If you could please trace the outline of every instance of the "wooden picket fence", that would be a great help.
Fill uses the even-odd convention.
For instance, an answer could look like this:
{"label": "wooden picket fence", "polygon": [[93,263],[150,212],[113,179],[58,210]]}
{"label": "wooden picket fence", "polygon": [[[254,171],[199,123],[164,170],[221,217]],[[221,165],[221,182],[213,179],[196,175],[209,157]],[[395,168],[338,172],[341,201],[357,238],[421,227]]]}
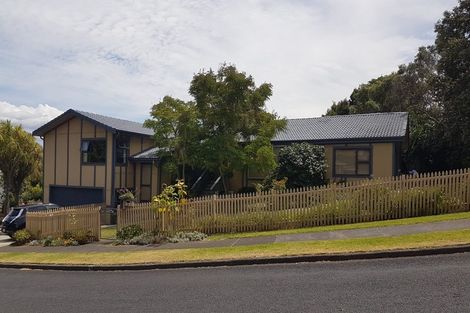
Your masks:
{"label": "wooden picket fence", "polygon": [[50,236],[55,237],[61,237],[65,232],[84,231],[90,231],[93,237],[97,240],[99,240],[101,231],[100,222],[100,205],[83,205],[79,206],[74,206],[37,212],[27,212],[26,217],[26,229],[37,238],[40,239]]}
{"label": "wooden picket fence", "polygon": [[450,171],[372,179],[315,187],[255,193],[217,196],[209,196],[189,199],[177,212],[167,213],[156,212],[149,202],[118,210],[118,229],[131,224],[139,224],[147,231],[200,231],[208,234],[272,230],[377,221],[467,211],[470,203],[470,169]]}

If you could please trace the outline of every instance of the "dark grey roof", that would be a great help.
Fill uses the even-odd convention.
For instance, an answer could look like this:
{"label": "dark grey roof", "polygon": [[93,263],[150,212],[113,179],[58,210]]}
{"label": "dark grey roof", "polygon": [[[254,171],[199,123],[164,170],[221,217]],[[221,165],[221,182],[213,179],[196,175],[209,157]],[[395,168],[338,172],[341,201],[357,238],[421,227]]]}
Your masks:
{"label": "dark grey roof", "polygon": [[408,113],[404,112],[393,112],[389,113],[378,113],[345,115],[329,116],[313,118],[288,119],[286,129],[275,136],[271,142],[308,141],[321,143],[345,141],[390,141],[403,139],[406,134]]}
{"label": "dark grey roof", "polygon": [[78,113],[107,126],[116,130],[134,133],[149,135],[154,135],[154,130],[144,127],[142,123],[135,122],[116,118],[101,115],[77,110]]}
{"label": "dark grey roof", "polygon": [[[328,116],[312,118],[288,119],[286,129],[278,133],[272,140],[273,143],[277,143],[297,141],[307,141],[315,143],[321,143],[373,141],[396,141],[401,140],[406,136],[408,113],[404,112],[392,112],[390,113],[378,113],[347,115]],[[34,131],[32,135],[41,136],[75,116],[81,117],[104,127],[114,132],[121,131],[151,136],[154,134],[153,130],[145,127],[140,123],[96,114],[71,109]],[[150,149],[133,156],[136,159],[155,159],[157,150],[155,149]]]}
{"label": "dark grey roof", "polygon": [[120,131],[139,134],[144,135],[152,136],[154,133],[152,129],[146,128],[141,123],[120,119],[87,112],[69,109],[65,112],[59,116],[32,132],[34,136],[42,136],[46,133],[62,124],[73,117],[83,118],[93,123],[103,127],[113,132]]}

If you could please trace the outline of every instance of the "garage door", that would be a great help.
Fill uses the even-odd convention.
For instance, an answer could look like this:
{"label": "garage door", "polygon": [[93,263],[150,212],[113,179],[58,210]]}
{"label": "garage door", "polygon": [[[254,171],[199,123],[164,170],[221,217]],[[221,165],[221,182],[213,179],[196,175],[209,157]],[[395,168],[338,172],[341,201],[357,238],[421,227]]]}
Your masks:
{"label": "garage door", "polygon": [[84,188],[68,187],[50,186],[50,195],[49,199],[51,203],[60,204],[58,205],[64,206],[77,205],[97,203],[104,203],[104,195],[103,188]]}

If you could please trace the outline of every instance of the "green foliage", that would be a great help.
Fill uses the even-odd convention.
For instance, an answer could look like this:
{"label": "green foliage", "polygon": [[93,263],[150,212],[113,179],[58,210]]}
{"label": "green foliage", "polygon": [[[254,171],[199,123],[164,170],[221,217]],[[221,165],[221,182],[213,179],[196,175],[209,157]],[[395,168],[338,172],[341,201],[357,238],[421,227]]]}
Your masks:
{"label": "green foliage", "polygon": [[272,175],[268,175],[263,181],[262,183],[258,184],[255,185],[256,189],[257,192],[273,190],[274,191],[279,191],[286,190],[287,188],[287,183],[288,179],[289,178],[285,177],[282,179],[276,180],[278,179],[274,179]]}
{"label": "green foliage", "polygon": [[[373,185],[343,193],[339,187],[333,198],[331,194],[319,203],[317,197],[314,206],[302,203],[291,203],[292,209],[273,211],[271,206],[280,199],[274,194],[272,198],[264,203],[258,203],[250,208],[246,212],[232,215],[219,214],[204,217],[194,221],[199,230],[208,233],[218,229],[223,229],[228,232],[253,231],[261,231],[327,225],[335,225],[349,223],[352,217],[356,222],[363,222],[422,216],[460,212],[466,211],[466,204],[458,198],[451,196],[438,187],[418,187],[401,190],[394,190],[382,185]],[[371,207],[371,203],[376,204]]]}
{"label": "green foliage", "polygon": [[166,169],[171,173],[176,173],[179,179],[185,179],[185,167],[194,163],[195,158],[196,146],[198,139],[199,127],[196,108],[193,102],[187,102],[167,96],[165,96],[162,101],[153,106],[151,112],[151,119],[145,120],[145,126],[151,128],[155,131],[154,137],[156,147],[159,149],[157,153],[160,158],[165,160]]}
{"label": "green foliage", "polygon": [[116,236],[117,240],[129,240],[137,236],[139,236],[143,234],[143,230],[141,226],[136,224],[132,224],[134,225],[128,225],[117,231]]}
{"label": "green foliage", "polygon": [[122,188],[117,191],[118,193],[118,197],[120,201],[134,201],[135,199],[135,197],[134,192],[127,188]]}
{"label": "green foliage", "polygon": [[13,239],[15,240],[15,244],[18,245],[23,245],[31,241],[32,240],[32,236],[30,232],[29,231],[25,229],[23,229],[16,231],[13,235]]}
{"label": "green foliage", "polygon": [[23,130],[21,126],[13,126],[10,121],[0,121],[0,171],[2,174],[3,187],[5,195],[3,206],[4,211],[10,207],[11,195],[18,204],[23,184],[28,177],[35,177],[40,176],[41,162],[42,153],[41,148],[32,135]]}
{"label": "green foliage", "polygon": [[176,232],[173,236],[169,237],[166,238],[167,241],[173,243],[181,242],[194,241],[201,241],[208,237],[207,236],[207,235],[203,233],[196,231],[192,231],[194,232]]}
{"label": "green foliage", "polygon": [[243,170],[250,167],[262,170],[271,170],[275,165],[275,156],[270,141],[277,131],[285,127],[286,121],[278,118],[276,114],[267,112],[265,105],[272,93],[272,86],[266,83],[256,86],[253,77],[237,70],[235,66],[224,64],[216,71],[202,71],[194,76],[190,86],[189,93],[194,97],[201,126],[200,138],[198,150],[198,165],[212,172],[221,175],[225,190],[227,191],[226,183],[224,178],[235,170]]}
{"label": "green foliage", "polygon": [[26,203],[28,202],[35,201],[41,201],[42,199],[42,195],[43,191],[42,187],[39,183],[35,185],[31,185],[31,182],[28,181],[25,185],[24,190],[21,196],[22,201]]}
{"label": "green foliage", "polygon": [[152,200],[155,209],[159,212],[168,212],[179,211],[181,205],[185,205],[187,194],[187,190],[186,192],[187,187],[182,180],[178,180],[174,185],[165,186],[161,194],[153,197]]}
{"label": "green foliage", "polygon": [[79,230],[76,230],[69,233],[63,235],[64,239],[67,239],[71,240],[76,241],[81,245],[89,243],[96,241],[97,238],[94,237],[91,231],[83,229]]}
{"label": "green foliage", "polygon": [[327,110],[327,115],[406,111],[409,112],[409,125],[410,137],[405,162],[409,169],[416,169],[420,171],[431,171],[470,167],[470,82],[468,75],[470,68],[470,41],[468,35],[470,31],[470,0],[461,0],[453,10],[444,12],[443,18],[438,21],[435,27],[436,37],[434,46],[420,47],[414,60],[408,64],[399,66],[396,72],[373,79],[353,90],[350,98],[335,103]]}
{"label": "green foliage", "polygon": [[203,240],[208,237],[205,233],[194,231],[192,232],[177,232],[173,234],[153,232],[143,232],[134,236],[127,238],[118,238],[115,242],[116,245],[143,245],[160,244],[165,242],[169,242],[173,243],[191,241],[198,241]]}
{"label": "green foliage", "polygon": [[118,244],[141,245],[143,245],[158,244],[163,242],[165,238],[160,234],[156,234],[152,232],[145,232],[128,240],[123,240],[125,241],[118,242]]}
{"label": "green foliage", "polygon": [[437,66],[436,93],[444,111],[443,118],[443,135],[442,137],[445,141],[447,151],[445,156],[448,166],[454,168],[462,168],[470,166],[470,81],[469,77],[470,69],[470,0],[461,0],[458,5],[451,11],[444,12],[444,17],[438,21],[435,28],[436,36],[435,47],[439,58],[437,62]]}
{"label": "green foliage", "polygon": [[291,188],[322,185],[326,183],[326,167],[324,146],[317,146],[306,143],[296,143],[281,149],[279,153],[279,165],[276,176],[279,178],[287,178],[286,187]]}
{"label": "green foliage", "polygon": [[87,244],[97,240],[97,238],[93,235],[91,231],[82,229],[82,230],[69,231],[65,232],[62,236],[56,237],[50,235],[45,238],[31,241],[29,245],[36,246],[42,246],[46,247],[51,246],[51,247],[58,246],[75,246]]}

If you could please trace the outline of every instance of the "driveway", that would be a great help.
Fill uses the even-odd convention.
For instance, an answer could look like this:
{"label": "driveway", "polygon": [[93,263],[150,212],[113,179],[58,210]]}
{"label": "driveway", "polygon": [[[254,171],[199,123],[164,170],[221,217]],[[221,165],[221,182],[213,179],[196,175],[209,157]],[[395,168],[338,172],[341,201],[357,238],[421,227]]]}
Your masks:
{"label": "driveway", "polygon": [[9,246],[13,241],[9,236],[2,233],[0,233],[0,247],[2,247]]}

